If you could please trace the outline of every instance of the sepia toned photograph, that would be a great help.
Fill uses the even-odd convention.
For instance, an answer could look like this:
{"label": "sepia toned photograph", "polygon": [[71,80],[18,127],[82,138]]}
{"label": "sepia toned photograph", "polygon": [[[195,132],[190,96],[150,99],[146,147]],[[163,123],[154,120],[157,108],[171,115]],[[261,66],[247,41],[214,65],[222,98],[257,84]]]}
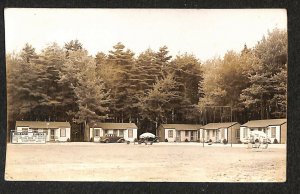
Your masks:
{"label": "sepia toned photograph", "polygon": [[4,11],[5,31],[7,101],[7,144],[5,170],[5,181],[83,181],[136,182],[285,182],[287,163],[287,82],[288,54],[287,13],[286,9],[124,9],[6,8]]}

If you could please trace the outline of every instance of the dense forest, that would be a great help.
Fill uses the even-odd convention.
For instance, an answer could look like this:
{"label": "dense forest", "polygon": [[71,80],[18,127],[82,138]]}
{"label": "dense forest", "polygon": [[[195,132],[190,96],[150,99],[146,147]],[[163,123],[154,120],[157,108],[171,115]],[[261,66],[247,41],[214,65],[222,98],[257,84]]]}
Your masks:
{"label": "dense forest", "polygon": [[245,45],[241,52],[228,51],[222,58],[218,57],[205,61],[201,61],[191,54],[187,53],[170,56],[167,46],[163,46],[156,51],[148,49],[137,55],[122,43],[116,43],[108,53],[98,52],[95,56],[91,56],[79,40],[71,40],[62,47],[55,43],[51,44],[38,53],[32,45],[28,44],[18,53],[7,53],[6,60],[7,73],[8,121],[8,132],[13,129],[16,120],[47,121],[69,121],[72,125],[72,140],[84,140],[86,124],[94,121],[117,122],[134,122],[138,127],[140,133],[147,131],[155,133],[156,127],[162,123],[192,123],[205,124],[211,122],[221,122],[236,121],[242,123],[252,119],[286,118],[287,96],[287,32],[276,29],[261,39],[254,47],[249,48]]}

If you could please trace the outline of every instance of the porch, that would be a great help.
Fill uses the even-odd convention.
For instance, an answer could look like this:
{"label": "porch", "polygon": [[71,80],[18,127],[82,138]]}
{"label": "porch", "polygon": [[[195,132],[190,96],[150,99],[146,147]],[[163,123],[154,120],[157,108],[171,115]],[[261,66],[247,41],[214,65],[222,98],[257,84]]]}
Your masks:
{"label": "porch", "polygon": [[199,140],[199,134],[198,130],[176,130],[176,142],[183,142],[187,141],[191,142],[195,142]]}

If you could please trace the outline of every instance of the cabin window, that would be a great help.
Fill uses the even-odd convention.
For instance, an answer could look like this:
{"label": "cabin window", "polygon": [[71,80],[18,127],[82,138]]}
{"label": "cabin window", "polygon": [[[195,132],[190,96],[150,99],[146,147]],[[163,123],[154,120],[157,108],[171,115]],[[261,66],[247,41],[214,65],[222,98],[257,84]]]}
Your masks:
{"label": "cabin window", "polygon": [[128,129],[128,138],[132,138],[133,136],[133,130],[132,129]]}
{"label": "cabin window", "polygon": [[271,127],[271,138],[276,138],[276,127]]}
{"label": "cabin window", "polygon": [[225,129],[220,129],[221,137],[222,138],[226,137],[225,136]]}
{"label": "cabin window", "polygon": [[95,129],[95,136],[99,137],[100,135],[100,130],[99,129]]}
{"label": "cabin window", "polygon": [[[243,137],[246,138],[248,135],[248,130],[249,129],[245,128],[244,129]],[[253,129],[250,129],[250,131],[253,131]]]}
{"label": "cabin window", "polygon": [[66,129],[65,128],[61,128],[60,131],[60,137],[66,137]]}
{"label": "cabin window", "polygon": [[28,132],[28,128],[22,128],[22,132]]}
{"label": "cabin window", "polygon": [[113,131],[113,134],[117,136],[117,130],[115,128]]}
{"label": "cabin window", "polygon": [[236,138],[240,138],[240,129],[237,129],[236,132]]}
{"label": "cabin window", "polygon": [[173,131],[171,130],[168,131],[168,136],[169,138],[173,138]]}
{"label": "cabin window", "polygon": [[185,136],[188,137],[189,136],[189,132],[187,131],[185,131]]}
{"label": "cabin window", "polygon": [[123,130],[119,130],[119,136],[122,137],[124,136],[124,134]]}
{"label": "cabin window", "polygon": [[108,130],[104,130],[104,131],[105,136],[108,132]]}

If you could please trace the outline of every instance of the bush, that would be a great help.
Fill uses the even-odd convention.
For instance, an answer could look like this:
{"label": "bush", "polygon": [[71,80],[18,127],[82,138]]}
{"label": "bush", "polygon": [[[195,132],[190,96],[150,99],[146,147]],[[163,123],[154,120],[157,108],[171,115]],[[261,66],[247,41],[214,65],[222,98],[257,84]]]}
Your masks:
{"label": "bush", "polygon": [[223,139],[223,144],[227,145],[226,144],[229,142],[225,139]]}
{"label": "bush", "polygon": [[278,144],[279,143],[277,139],[274,139],[273,143],[276,144]]}
{"label": "bush", "polygon": [[243,143],[239,140],[238,139],[238,144],[242,144]]}
{"label": "bush", "polygon": [[130,144],[130,141],[127,141],[127,144]]}
{"label": "bush", "polygon": [[138,139],[136,138],[135,137],[134,142],[138,142]]}
{"label": "bush", "polygon": [[188,139],[185,139],[185,142],[189,142]]}
{"label": "bush", "polygon": [[210,138],[208,142],[212,142],[212,140]]}
{"label": "bush", "polygon": [[200,139],[199,139],[195,141],[198,143],[200,143]]}
{"label": "bush", "polygon": [[68,137],[67,142],[70,142],[70,138],[69,139]]}
{"label": "bush", "polygon": [[90,142],[93,142],[93,138],[94,137],[90,138]]}
{"label": "bush", "polygon": [[168,139],[165,139],[165,142],[168,142]]}

